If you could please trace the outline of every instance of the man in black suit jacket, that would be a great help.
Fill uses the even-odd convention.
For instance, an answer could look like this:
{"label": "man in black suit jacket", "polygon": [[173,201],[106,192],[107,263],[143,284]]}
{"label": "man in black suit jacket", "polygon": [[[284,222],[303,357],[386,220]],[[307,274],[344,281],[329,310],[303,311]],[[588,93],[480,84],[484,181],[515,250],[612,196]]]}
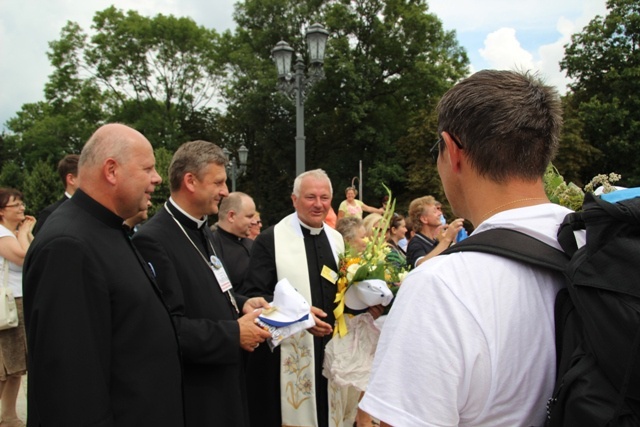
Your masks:
{"label": "man in black suit jacket", "polygon": [[38,214],[36,226],[34,227],[33,234],[36,235],[39,231],[51,213],[59,207],[65,202],[70,199],[78,187],[78,167],[79,155],[75,154],[69,154],[59,161],[57,170],[65,189],[63,197],[54,203],[46,207]]}
{"label": "man in black suit jacket", "polygon": [[243,364],[246,350],[250,352],[271,335],[254,323],[262,307],[269,307],[264,298],[249,299],[236,295],[212,244],[212,235],[207,223],[208,215],[217,213],[220,200],[228,194],[225,169],[226,157],[219,147],[207,141],[192,141],[182,145],[174,155],[169,168],[171,196],[164,206],[133,236],[134,243],[154,270],[178,332],[183,359],[186,424],[190,427],[211,426],[248,427],[248,414]]}
{"label": "man in black suit jacket", "polygon": [[24,305],[29,357],[28,364],[29,377],[27,398],[28,426],[82,426],[123,427],[157,426],[172,427],[184,425],[179,349],[175,330],[149,268],[137,252],[122,228],[123,220],[146,208],[152,192],[161,180],[155,169],[155,161],[151,145],[142,134],[124,125],[110,124],[98,129],[85,145],[80,158],[80,187],[74,196],[53,213],[28,251],[24,266]]}

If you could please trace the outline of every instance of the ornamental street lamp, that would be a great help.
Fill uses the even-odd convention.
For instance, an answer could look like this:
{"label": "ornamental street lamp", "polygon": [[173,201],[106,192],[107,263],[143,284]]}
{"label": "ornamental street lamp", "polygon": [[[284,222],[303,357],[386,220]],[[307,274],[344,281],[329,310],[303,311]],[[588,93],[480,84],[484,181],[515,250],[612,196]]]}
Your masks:
{"label": "ornamental street lamp", "polygon": [[272,56],[278,72],[278,78],[277,89],[283,93],[291,101],[295,100],[296,110],[296,176],[305,171],[304,102],[309,91],[316,82],[324,78],[323,66],[326,43],[329,33],[322,25],[317,23],[310,26],[306,33],[306,37],[309,59],[309,66],[305,77],[305,65],[301,54],[296,54],[295,74],[291,74],[291,64],[294,51],[285,41],[279,41],[272,50]]}
{"label": "ornamental street lamp", "polygon": [[236,180],[239,176],[243,176],[246,171],[248,154],[249,150],[242,144],[237,151],[238,152],[239,166],[237,163],[235,157],[231,157],[231,152],[227,148],[223,148],[224,153],[230,161],[226,164],[226,168],[227,174],[231,179],[232,183],[232,192],[236,192]]}

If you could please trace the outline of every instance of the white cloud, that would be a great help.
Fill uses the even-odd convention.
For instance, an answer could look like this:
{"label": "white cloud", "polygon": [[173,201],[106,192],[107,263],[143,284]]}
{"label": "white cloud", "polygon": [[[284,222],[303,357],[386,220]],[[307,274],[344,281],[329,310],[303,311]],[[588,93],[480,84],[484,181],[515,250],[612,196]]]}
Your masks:
{"label": "white cloud", "polygon": [[112,5],[124,11],[135,10],[143,16],[154,16],[160,13],[191,17],[196,23],[221,32],[234,26],[232,18],[234,0],[131,0],[92,0],[88,1],[70,0],[0,0],[0,132],[4,127],[5,122],[16,114],[24,104],[37,102],[44,99],[43,88],[53,70],[45,53],[49,50],[48,43],[59,38],[61,29],[69,21],[77,22],[85,31],[89,31],[94,14]]}
{"label": "white cloud", "polygon": [[[557,65],[563,54],[563,46],[569,41],[568,35],[581,29],[597,14],[606,15],[606,0],[537,0],[526,2],[507,0],[428,0],[430,11],[438,16],[447,30],[456,30],[460,44],[468,50],[472,70],[478,70],[489,67],[513,68],[519,65],[535,67],[562,90],[566,82]],[[234,2],[243,0],[50,0],[0,0],[0,130],[8,118],[13,117],[23,104],[42,100],[44,85],[52,71],[46,54],[49,42],[59,38],[60,31],[68,20],[78,22],[83,29],[89,30],[95,12],[112,5],[121,10],[135,10],[146,16],[153,16],[159,13],[190,17],[200,24],[221,32],[234,27],[232,16]],[[535,37],[545,36],[538,41]]]}
{"label": "white cloud", "polygon": [[560,62],[564,56],[564,46],[570,43],[571,35],[582,30],[587,23],[597,15],[605,16],[606,8],[603,2],[590,1],[585,3],[579,13],[573,13],[574,19],[569,19],[563,15],[557,16],[555,26],[545,32],[550,35],[557,34],[557,39],[551,43],[539,44],[537,48],[531,51],[524,48],[522,43],[526,40],[531,44],[526,35],[521,35],[512,27],[504,27],[489,33],[484,40],[484,48],[478,49],[479,56],[485,61],[485,68],[531,70],[539,72],[546,82],[557,87],[561,94],[565,94],[570,80],[560,68]]}
{"label": "white cloud", "polygon": [[484,42],[485,49],[479,49],[480,55],[489,63],[489,68],[500,69],[509,69],[507,70],[520,69],[524,70],[533,68],[533,55],[522,47],[516,36],[516,30],[513,28],[501,28],[489,34],[488,34]]}

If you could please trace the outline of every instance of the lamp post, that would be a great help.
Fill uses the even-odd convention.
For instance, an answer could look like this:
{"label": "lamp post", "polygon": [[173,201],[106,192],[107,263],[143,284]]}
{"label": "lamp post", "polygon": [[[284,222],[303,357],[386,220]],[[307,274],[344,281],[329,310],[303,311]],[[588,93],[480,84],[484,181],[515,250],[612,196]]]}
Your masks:
{"label": "lamp post", "polygon": [[248,154],[249,150],[242,144],[237,150],[238,154],[239,166],[235,157],[231,157],[231,152],[227,148],[223,148],[223,151],[229,160],[226,166],[227,175],[231,178],[232,184],[232,192],[236,192],[236,181],[239,176],[243,176],[245,174],[246,170]]}
{"label": "lamp post", "polygon": [[272,56],[278,72],[278,80],[277,89],[283,93],[290,101],[295,101],[296,109],[296,176],[305,171],[305,147],[304,124],[304,102],[309,91],[315,83],[325,77],[323,67],[326,43],[329,33],[322,25],[317,23],[310,26],[306,33],[306,37],[309,59],[309,66],[305,77],[305,64],[300,53],[296,54],[295,73],[291,74],[291,65],[294,49],[284,41],[279,41],[272,50]]}

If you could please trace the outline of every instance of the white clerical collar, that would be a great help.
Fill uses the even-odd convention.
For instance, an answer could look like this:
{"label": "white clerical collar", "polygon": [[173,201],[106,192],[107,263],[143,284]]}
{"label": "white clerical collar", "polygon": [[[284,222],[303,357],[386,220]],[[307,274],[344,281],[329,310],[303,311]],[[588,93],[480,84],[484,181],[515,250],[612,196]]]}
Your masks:
{"label": "white clerical collar", "polygon": [[64,193],[67,198],[69,199],[73,196],[71,194],[66,191],[64,192],[66,193]]}
{"label": "white clerical collar", "polygon": [[321,226],[321,228],[317,228],[311,227],[306,224],[305,224],[300,220],[298,219],[301,226],[309,230],[311,235],[319,235],[323,229]]}
{"label": "white clerical collar", "polygon": [[207,214],[202,219],[198,219],[194,217],[181,208],[170,196],[169,201],[177,210],[196,223],[198,228],[200,228],[207,222],[208,218]]}

